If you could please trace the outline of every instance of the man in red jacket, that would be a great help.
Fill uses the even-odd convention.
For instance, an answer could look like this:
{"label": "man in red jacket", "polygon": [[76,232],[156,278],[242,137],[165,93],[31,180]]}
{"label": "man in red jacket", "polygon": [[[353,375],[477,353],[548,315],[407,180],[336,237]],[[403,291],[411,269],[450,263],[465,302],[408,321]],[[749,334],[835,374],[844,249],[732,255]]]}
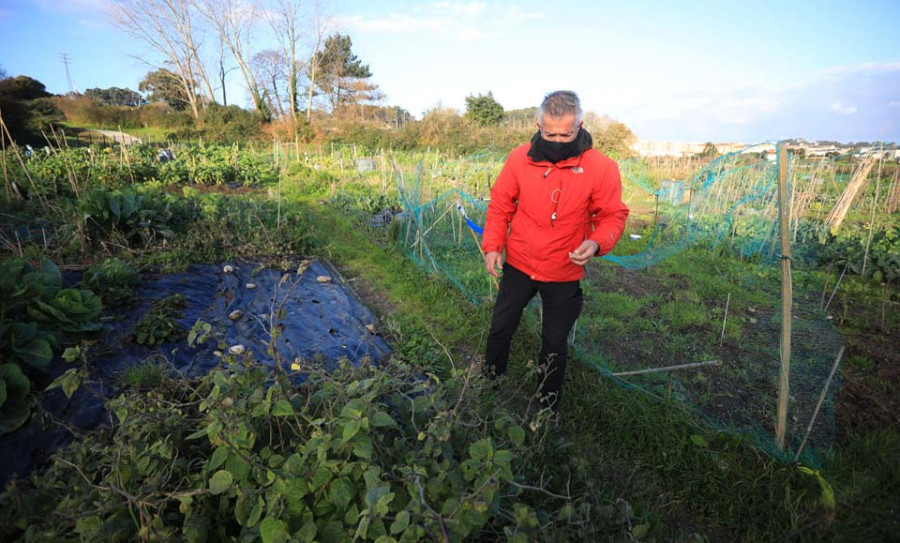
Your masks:
{"label": "man in red jacket", "polygon": [[570,91],[557,91],[547,95],[537,111],[538,130],[529,143],[516,148],[510,154],[492,189],[482,241],[485,269],[494,277],[502,276],[487,340],[485,371],[491,378],[506,372],[512,338],[526,305],[536,293],[540,293],[543,309],[538,396],[542,406],[551,408],[557,421],[568,353],[567,338],[582,308],[583,299],[580,281],[585,275],[584,267],[591,258],[611,251],[623,233],[629,210],[621,200],[622,188],[617,163],[592,147],[592,137],[582,126],[582,110],[577,95]]}

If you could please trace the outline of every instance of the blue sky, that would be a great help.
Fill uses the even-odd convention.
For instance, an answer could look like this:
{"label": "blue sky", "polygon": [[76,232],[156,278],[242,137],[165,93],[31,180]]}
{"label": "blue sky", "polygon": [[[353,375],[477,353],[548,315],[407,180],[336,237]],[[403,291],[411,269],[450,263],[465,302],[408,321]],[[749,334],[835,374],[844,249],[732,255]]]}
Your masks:
{"label": "blue sky", "polygon": [[[566,88],[579,92],[585,109],[623,121],[639,138],[689,141],[746,142],[793,137],[847,141],[900,140],[900,2],[895,0],[829,1],[614,1],[431,1],[427,2],[334,0],[326,10],[333,15],[333,29],[351,35],[354,51],[374,74],[372,79],[387,95],[386,104],[399,105],[417,116],[437,105],[463,110],[466,96],[490,92],[507,110],[536,105],[547,91]],[[70,72],[78,89],[115,86],[134,88],[150,68],[134,58],[147,52],[107,22],[103,0],[0,0],[0,66],[10,75],[26,74],[45,83],[50,92],[61,93],[69,89],[60,53],[71,57]],[[228,87],[230,100],[247,105],[236,71]],[[270,46],[261,40],[253,43],[261,49]]]}

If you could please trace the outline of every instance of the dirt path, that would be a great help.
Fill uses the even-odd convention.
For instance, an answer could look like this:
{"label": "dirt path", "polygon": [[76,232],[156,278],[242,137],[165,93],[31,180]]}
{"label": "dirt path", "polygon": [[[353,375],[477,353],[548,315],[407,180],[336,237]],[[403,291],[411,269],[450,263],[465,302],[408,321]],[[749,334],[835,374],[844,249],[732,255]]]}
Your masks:
{"label": "dirt path", "polygon": [[118,131],[100,130],[91,130],[115,141],[123,144],[127,146],[142,143],[142,139],[135,137],[123,132]]}

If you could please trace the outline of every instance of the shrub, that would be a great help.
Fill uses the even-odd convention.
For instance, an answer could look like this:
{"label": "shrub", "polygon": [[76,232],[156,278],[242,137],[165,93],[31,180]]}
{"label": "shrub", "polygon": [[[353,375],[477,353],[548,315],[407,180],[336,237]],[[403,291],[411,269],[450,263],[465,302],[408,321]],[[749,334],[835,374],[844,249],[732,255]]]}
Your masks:
{"label": "shrub", "polygon": [[100,265],[88,269],[82,282],[94,292],[98,294],[107,306],[125,305],[131,303],[135,298],[133,289],[140,280],[139,274],[131,265],[116,258],[105,259]]}
{"label": "shrub", "polygon": [[263,120],[258,113],[245,110],[235,105],[223,106],[211,102],[203,111],[198,120],[198,126],[202,129],[204,138],[212,141],[229,143],[246,140],[262,134],[260,125]]}
{"label": "shrub", "polygon": [[515,541],[575,539],[590,540],[624,534],[625,519],[559,494],[579,486],[568,469],[548,459],[560,454],[541,414],[528,423],[505,409],[483,403],[475,369],[457,370],[449,381],[423,375],[398,359],[382,367],[341,365],[331,374],[298,361],[296,374],[273,371],[249,359],[216,370],[196,383],[164,378],[159,387],[146,391],[127,391],[108,404],[115,422],[107,438],[85,440],[60,453],[51,467],[0,496],[0,535],[6,540],[59,540],[77,535],[83,541],[169,540],[334,541],[508,540]]}

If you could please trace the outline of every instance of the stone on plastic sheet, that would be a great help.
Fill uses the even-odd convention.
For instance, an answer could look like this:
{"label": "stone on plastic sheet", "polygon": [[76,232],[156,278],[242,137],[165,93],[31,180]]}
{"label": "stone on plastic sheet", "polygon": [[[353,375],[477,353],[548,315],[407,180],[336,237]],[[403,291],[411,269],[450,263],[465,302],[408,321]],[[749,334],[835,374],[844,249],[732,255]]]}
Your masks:
{"label": "stone on plastic sheet", "polygon": [[[164,360],[187,379],[197,377],[221,366],[223,354],[239,346],[259,364],[275,366],[267,343],[272,341],[269,327],[277,327],[280,331],[273,345],[282,360],[320,361],[330,371],[343,358],[357,364],[366,357],[377,363],[388,355],[390,348],[381,336],[372,333],[374,316],[342,281],[331,281],[330,288],[323,288],[317,277],[338,278],[339,274],[330,264],[316,260],[300,263],[297,274],[289,273],[284,282],[284,270],[260,268],[253,262],[232,262],[226,265],[192,265],[186,272],[167,275],[144,274],[133,306],[123,309],[107,322],[101,341],[112,348],[99,350],[105,354],[92,361],[90,381],[68,399],[59,388],[43,393],[43,408],[69,426],[89,431],[109,422],[104,399],[114,397],[121,392],[121,375],[130,368],[152,360]],[[0,438],[0,485],[15,475],[25,478],[35,464],[43,462],[56,450],[71,441],[71,434],[63,429],[43,429],[37,416],[21,428]],[[186,333],[179,341],[151,347],[137,344],[132,339],[136,323],[147,313],[154,301],[176,293],[184,298],[185,306],[176,322],[185,330],[191,330],[199,320],[212,325],[212,333],[205,343],[189,346]],[[51,381],[70,368],[58,355],[47,370]],[[81,276],[66,278],[67,285],[77,284]],[[238,313],[245,318],[232,319]],[[252,281],[254,289],[246,288]]]}

